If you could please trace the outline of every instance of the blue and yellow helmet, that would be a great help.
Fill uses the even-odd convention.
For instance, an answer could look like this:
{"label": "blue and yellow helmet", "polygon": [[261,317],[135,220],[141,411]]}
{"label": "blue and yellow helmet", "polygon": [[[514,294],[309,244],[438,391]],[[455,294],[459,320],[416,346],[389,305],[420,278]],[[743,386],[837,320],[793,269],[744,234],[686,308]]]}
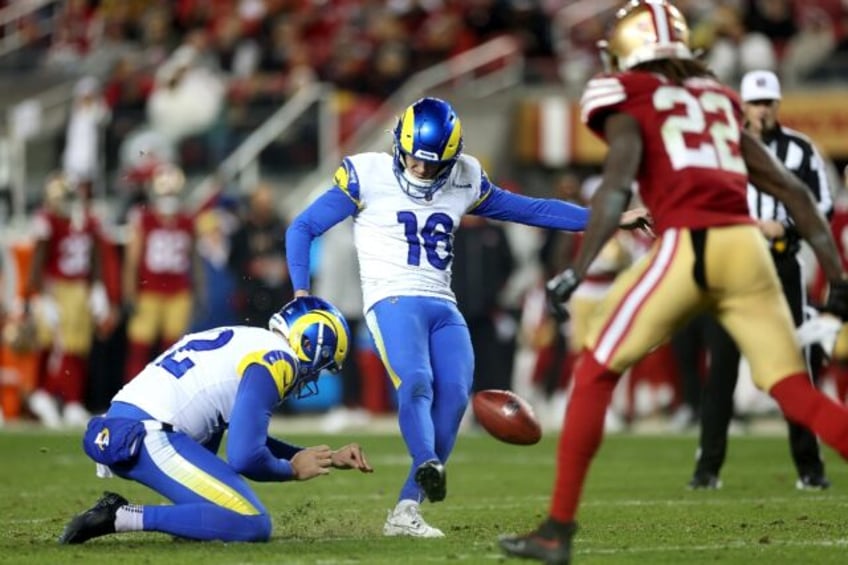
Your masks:
{"label": "blue and yellow helmet", "polygon": [[334,373],[340,371],[351,346],[351,337],[348,325],[344,317],[337,308],[325,300],[314,296],[297,297],[285,305],[270,318],[268,326],[270,330],[278,332],[287,339],[299,363],[298,374],[290,393],[299,398],[317,393],[317,380],[321,371],[326,370]]}
{"label": "blue and yellow helmet", "polygon": [[[438,98],[425,97],[408,106],[398,120],[393,132],[394,140],[393,171],[403,191],[412,197],[430,199],[434,193],[443,187],[449,178],[452,169],[461,154],[463,147],[462,127],[459,118],[450,104]],[[441,166],[436,176],[430,180],[419,179],[405,171],[404,154],[431,163],[436,163]]]}

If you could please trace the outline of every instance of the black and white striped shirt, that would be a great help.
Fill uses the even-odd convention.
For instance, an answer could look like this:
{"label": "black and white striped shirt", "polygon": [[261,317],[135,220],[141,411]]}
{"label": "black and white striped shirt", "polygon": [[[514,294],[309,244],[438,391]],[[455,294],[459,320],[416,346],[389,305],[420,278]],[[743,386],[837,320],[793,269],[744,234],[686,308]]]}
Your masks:
{"label": "black and white striped shirt", "polygon": [[[802,133],[778,124],[776,132],[768,139],[763,141],[774,155],[810,189],[817,204],[817,208],[827,217],[831,216],[833,208],[833,200],[827,177],[825,163],[810,139]],[[756,219],[781,221],[791,232],[793,223],[784,205],[772,196],[758,190],[749,182],[747,196],[750,214]],[[798,233],[794,233],[795,239]]]}

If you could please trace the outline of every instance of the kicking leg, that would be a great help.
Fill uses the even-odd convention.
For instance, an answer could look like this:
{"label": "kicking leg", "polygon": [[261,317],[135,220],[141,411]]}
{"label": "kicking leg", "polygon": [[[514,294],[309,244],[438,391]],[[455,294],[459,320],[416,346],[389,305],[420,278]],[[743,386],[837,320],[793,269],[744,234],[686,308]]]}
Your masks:
{"label": "kicking leg", "polygon": [[474,366],[474,356],[468,329],[453,304],[445,303],[444,321],[433,331],[430,342],[430,352],[434,373],[434,400],[432,408],[432,419],[434,424],[436,460],[424,464],[416,473],[416,479],[425,491],[429,499],[434,502],[444,499],[446,495],[446,476],[444,467],[454,447],[461,422],[468,405],[469,395],[472,386]]}
{"label": "kicking leg", "polygon": [[428,346],[430,329],[428,305],[435,300],[416,297],[399,297],[378,302],[366,315],[366,321],[385,367],[397,391],[399,427],[412,461],[410,471],[398,497],[398,501],[409,500],[420,502],[423,497],[422,489],[415,479],[417,468],[426,462],[436,459],[434,422],[431,414],[433,403],[433,377]]}

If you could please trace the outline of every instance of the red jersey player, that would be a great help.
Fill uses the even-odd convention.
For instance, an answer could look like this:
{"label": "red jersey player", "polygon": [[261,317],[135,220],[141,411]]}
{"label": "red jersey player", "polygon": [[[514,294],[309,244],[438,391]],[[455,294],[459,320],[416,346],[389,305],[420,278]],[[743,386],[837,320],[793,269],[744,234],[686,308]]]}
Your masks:
{"label": "red jersey player", "polygon": [[150,189],[150,205],[135,208],[130,216],[130,236],[125,255],[123,274],[124,301],[130,312],[128,323],[128,352],[125,370],[125,381],[132,379],[150,361],[156,345],[166,348],[176,341],[189,329],[193,307],[192,289],[201,283],[201,269],[198,262],[193,218],[181,211],[179,195],[185,181],[182,171],[173,165],[161,165],[153,172]]}
{"label": "red jersey player", "polygon": [[60,423],[55,404],[55,398],[63,403],[65,424],[84,425],[89,417],[83,406],[88,370],[87,363],[95,329],[92,298],[96,296],[100,311],[105,314],[109,308],[107,299],[100,285],[101,259],[102,234],[98,223],[86,207],[86,195],[82,195],[61,176],[50,177],[45,186],[44,206],[36,213],[33,224],[35,245],[25,296],[27,304],[36,296],[40,297],[41,308],[36,308],[40,324],[48,324],[54,329],[50,334],[49,352],[42,384],[28,399],[29,408],[48,426],[55,427]]}
{"label": "red jersey player", "polygon": [[666,339],[681,324],[700,311],[713,315],[728,331],[750,363],[754,382],[774,398],[787,418],[807,427],[844,457],[848,457],[848,410],[813,388],[796,341],[790,312],[762,235],[749,216],[746,203],[746,180],[784,202],[821,263],[831,287],[826,309],[845,319],[848,315],[848,278],[843,270],[827,224],[815,208],[808,189],[769,154],[767,148],[740,128],[741,107],[735,93],[718,83],[706,67],[692,56],[688,46],[688,26],[678,10],[663,0],[633,0],[619,11],[605,50],[614,72],[591,80],[581,101],[583,121],[609,145],[601,185],[591,200],[591,214],[584,241],[574,266],[548,282],[548,289],[558,306],[569,299],[600,249],[617,228],[618,218],[631,196],[632,181],[638,180],[640,195],[653,216],[658,237],[646,258],[625,271],[615,282],[593,319],[574,369],[574,385],[558,446],[556,478],[547,521],[527,535],[501,538],[500,545],[507,554],[555,563],[569,563],[579,501],[589,466],[602,440],[605,409],[621,373]]}

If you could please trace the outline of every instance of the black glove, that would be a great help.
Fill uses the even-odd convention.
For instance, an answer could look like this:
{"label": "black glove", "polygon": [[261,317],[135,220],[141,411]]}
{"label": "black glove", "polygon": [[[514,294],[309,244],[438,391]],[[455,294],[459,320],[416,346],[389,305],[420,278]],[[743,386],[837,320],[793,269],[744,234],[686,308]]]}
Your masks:
{"label": "black glove", "polygon": [[136,305],[134,301],[124,301],[121,305],[121,315],[124,320],[129,320],[134,314],[136,309]]}
{"label": "black glove", "polygon": [[546,289],[551,312],[556,319],[561,322],[566,321],[569,317],[568,313],[564,305],[582,281],[573,269],[568,268],[549,280],[546,284]]}
{"label": "black glove", "polygon": [[830,313],[838,317],[844,321],[848,321],[848,280],[839,280],[838,282],[830,282],[828,296],[822,311]]}

